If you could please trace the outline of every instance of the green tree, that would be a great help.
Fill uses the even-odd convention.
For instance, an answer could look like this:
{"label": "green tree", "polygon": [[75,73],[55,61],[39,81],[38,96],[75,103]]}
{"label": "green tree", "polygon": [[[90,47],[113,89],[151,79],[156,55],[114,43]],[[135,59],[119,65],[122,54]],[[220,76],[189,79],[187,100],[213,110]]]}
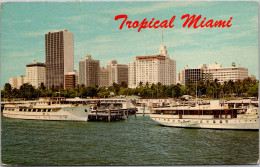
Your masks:
{"label": "green tree", "polygon": [[29,99],[34,98],[37,96],[35,89],[31,84],[26,83],[20,86],[20,93],[21,97]]}
{"label": "green tree", "polygon": [[248,89],[247,94],[248,92],[249,96],[259,97],[258,96],[258,83]]}

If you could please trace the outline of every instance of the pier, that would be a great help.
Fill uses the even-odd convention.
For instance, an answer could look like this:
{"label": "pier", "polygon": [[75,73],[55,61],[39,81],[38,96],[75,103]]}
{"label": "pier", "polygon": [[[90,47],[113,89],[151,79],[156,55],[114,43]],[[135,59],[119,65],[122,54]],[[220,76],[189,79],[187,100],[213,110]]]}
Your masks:
{"label": "pier", "polygon": [[109,122],[114,121],[125,120],[126,116],[127,118],[128,116],[131,112],[127,110],[115,109],[105,109],[103,110],[93,110],[89,113],[88,120],[89,121],[105,121]]}

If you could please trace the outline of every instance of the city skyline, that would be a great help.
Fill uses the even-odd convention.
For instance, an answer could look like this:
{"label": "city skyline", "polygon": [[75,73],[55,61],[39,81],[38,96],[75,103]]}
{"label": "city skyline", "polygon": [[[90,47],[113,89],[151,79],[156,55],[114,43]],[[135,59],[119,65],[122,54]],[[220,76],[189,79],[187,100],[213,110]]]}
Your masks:
{"label": "city skyline", "polygon": [[[171,59],[176,60],[177,69],[175,74],[186,65],[195,68],[199,64],[210,64],[216,61],[224,66],[230,66],[232,62],[248,68],[249,74],[254,74],[258,79],[258,61],[251,60],[258,60],[258,17],[255,2],[225,2],[224,6],[219,2],[128,2],[117,2],[107,3],[103,2],[95,3],[91,2],[59,3],[10,3],[2,4],[1,15],[2,32],[1,39],[2,70],[1,81],[2,86],[8,82],[8,78],[23,75],[25,75],[25,65],[31,63],[34,58],[40,62],[45,62],[45,55],[44,36],[47,32],[64,29],[74,33],[74,69],[78,71],[78,60],[87,55],[92,55],[93,59],[98,59],[102,60],[100,65],[104,66],[107,61],[115,59],[121,64],[127,64],[139,56],[151,55],[158,54],[158,50],[161,44],[161,33],[162,29],[143,29],[140,33],[135,29],[118,29],[121,22],[114,21],[114,16],[125,13],[134,20],[142,20],[143,18],[170,19],[174,14],[177,18],[174,29],[163,29],[164,33],[164,41]],[[196,14],[215,19],[228,19],[233,16],[232,28],[216,29],[191,29],[181,27],[182,22],[179,18],[185,13]],[[230,10],[228,6],[234,7]],[[36,13],[32,16],[30,12]],[[247,8],[243,8],[246,4]],[[68,11],[68,8],[73,10]]]}

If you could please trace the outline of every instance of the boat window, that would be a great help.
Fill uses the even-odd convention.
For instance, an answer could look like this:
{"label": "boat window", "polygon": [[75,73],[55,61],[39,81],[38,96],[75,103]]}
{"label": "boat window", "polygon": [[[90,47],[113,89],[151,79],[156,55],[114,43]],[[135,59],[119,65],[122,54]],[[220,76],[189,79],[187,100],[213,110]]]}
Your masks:
{"label": "boat window", "polygon": [[85,108],[85,112],[88,112],[87,108],[86,110]]}
{"label": "boat window", "polygon": [[22,109],[19,109],[19,111],[22,111]]}
{"label": "boat window", "polygon": [[226,120],[226,123],[228,123],[228,120]]}
{"label": "boat window", "polygon": [[175,122],[175,120],[172,121]]}
{"label": "boat window", "polygon": [[37,109],[38,112],[41,112],[41,109]]}
{"label": "boat window", "polygon": [[199,122],[202,123],[202,120]]}
{"label": "boat window", "polygon": [[209,121],[206,122],[209,123]]}
{"label": "boat window", "polygon": [[36,112],[36,109],[33,109],[33,112]]}
{"label": "boat window", "polygon": [[213,119],[213,123],[216,123],[215,119],[214,121]]}
{"label": "boat window", "polygon": [[173,115],[177,115],[177,111],[173,111],[172,113]]}
{"label": "boat window", "polygon": [[222,120],[220,120],[220,123],[222,123]]}
{"label": "boat window", "polygon": [[48,109],[48,112],[52,111],[50,110],[52,109]]}
{"label": "boat window", "polygon": [[43,109],[43,112],[46,112],[47,109]]}
{"label": "boat window", "polygon": [[28,109],[28,112],[31,112],[31,109]]}

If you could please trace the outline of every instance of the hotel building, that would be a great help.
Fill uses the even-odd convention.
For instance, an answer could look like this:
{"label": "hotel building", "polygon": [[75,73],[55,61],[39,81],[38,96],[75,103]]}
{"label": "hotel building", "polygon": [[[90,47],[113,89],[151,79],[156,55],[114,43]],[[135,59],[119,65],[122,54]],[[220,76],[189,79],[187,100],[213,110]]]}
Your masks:
{"label": "hotel building", "polygon": [[26,74],[27,82],[33,86],[37,88],[41,85],[41,83],[47,84],[46,83],[46,73],[45,64],[43,63],[37,62],[35,59],[34,62],[31,64],[27,64],[26,67]]}
{"label": "hotel building", "polygon": [[108,61],[106,65],[106,69],[108,70],[109,78],[108,76],[109,80],[108,85],[111,86],[114,84],[112,83],[121,84],[122,82],[126,82],[124,83],[128,84],[128,65],[121,64],[117,64],[117,61],[115,60],[111,60],[113,61]]}
{"label": "hotel building", "polygon": [[86,86],[94,86],[99,85],[99,77],[100,65],[100,61],[98,60],[93,60],[90,55],[89,55],[84,58],[86,59],[82,59],[82,57],[79,61],[79,83],[80,85],[84,84]]}
{"label": "hotel building", "polygon": [[72,32],[68,32],[68,30],[62,30],[58,31],[55,31],[45,34],[45,43],[46,65],[46,85],[49,90],[52,86],[58,86],[62,88],[66,87],[65,86],[65,75],[66,73],[74,71],[74,53],[73,34]]}
{"label": "hotel building", "polygon": [[248,69],[243,67],[237,67],[234,62],[233,62],[231,67],[222,67],[222,65],[215,62],[214,64],[210,65],[207,68],[206,64],[200,65],[199,68],[193,69],[189,69],[187,65],[183,70],[179,71],[178,82],[183,85],[185,85],[188,83],[196,83],[200,78],[204,81],[209,80],[213,80],[217,79],[220,84],[222,84],[227,81],[231,80],[233,81],[242,80],[248,77]]}
{"label": "hotel building", "polygon": [[20,87],[21,86],[26,83],[27,83],[27,79],[26,76],[22,75],[23,76],[14,77],[10,77],[9,80],[9,84],[14,88],[19,89]]}
{"label": "hotel building", "polygon": [[158,55],[141,56],[137,56],[135,61],[129,63],[129,86],[130,88],[134,88],[138,86],[141,82],[144,84],[148,83],[149,84],[155,84],[160,83],[163,85],[169,85],[176,84],[176,61],[171,59],[167,52],[166,46],[165,45],[161,45]]}

